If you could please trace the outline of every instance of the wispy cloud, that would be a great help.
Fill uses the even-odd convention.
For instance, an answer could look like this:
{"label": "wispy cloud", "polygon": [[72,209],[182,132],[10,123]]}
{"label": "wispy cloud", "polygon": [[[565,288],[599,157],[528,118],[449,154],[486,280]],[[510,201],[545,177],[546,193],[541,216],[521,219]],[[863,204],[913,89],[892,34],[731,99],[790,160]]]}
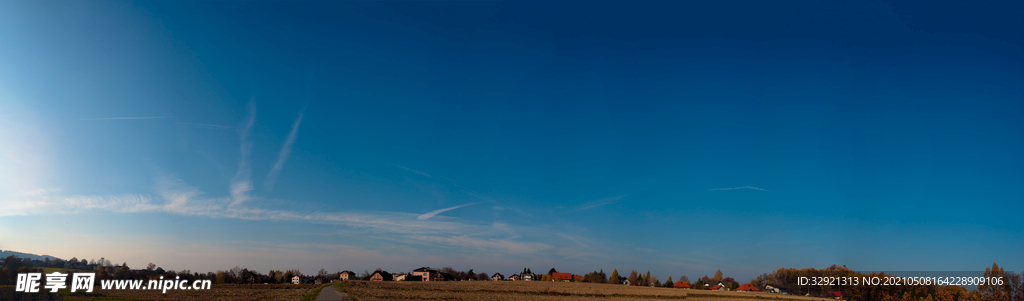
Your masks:
{"label": "wispy cloud", "polygon": [[279,154],[279,157],[266,177],[264,182],[264,186],[267,191],[272,190],[277,177],[284,165],[290,155],[291,149],[297,138],[297,133],[303,117],[304,109],[302,109],[293,124],[290,132],[285,141]]}
{"label": "wispy cloud", "polygon": [[593,249],[590,245],[592,242],[585,238],[564,233],[554,233],[558,236],[571,241],[583,247],[592,251],[593,251]]}
{"label": "wispy cloud", "polygon": [[441,213],[452,210],[467,206],[473,205],[479,203],[477,202],[473,202],[475,203],[471,203],[450,207],[441,209],[433,211],[420,215],[417,219],[420,220],[426,220],[431,218]]}
{"label": "wispy cloud", "polygon": [[240,139],[241,143],[241,152],[239,167],[232,181],[230,189],[232,198],[231,206],[237,205],[249,200],[251,191],[253,190],[253,186],[251,178],[251,168],[248,161],[252,151],[251,132],[255,123],[256,113],[255,97],[253,96],[250,100],[247,106],[249,115],[242,131]]}
{"label": "wispy cloud", "polygon": [[543,252],[554,248],[547,244],[531,242],[520,242],[503,239],[489,239],[466,236],[412,236],[411,238],[420,241],[429,242],[433,242],[445,245],[455,245],[464,248],[473,248],[480,251],[491,252],[496,252],[512,254],[533,254]]}
{"label": "wispy cloud", "polygon": [[421,176],[427,177],[428,178],[432,178],[433,176],[427,173],[426,173],[413,169],[401,165],[397,165],[397,163],[395,166],[404,170],[412,172]]}
{"label": "wispy cloud", "polygon": [[723,188],[708,189],[708,191],[714,191],[731,190],[744,189],[748,189],[766,191],[766,190],[761,188],[749,186],[743,186],[743,187]]}
{"label": "wispy cloud", "polygon": [[171,116],[145,116],[143,117],[117,117],[95,118],[91,118],[79,119],[82,121],[87,121],[108,120],[132,120],[155,119],[161,119],[174,118]]}
{"label": "wispy cloud", "polygon": [[571,211],[578,211],[585,210],[614,203],[628,196],[629,195],[622,195],[620,196],[610,197],[597,200],[586,203],[579,206]]}
{"label": "wispy cloud", "polygon": [[[469,254],[482,253],[521,256],[569,256],[577,246],[565,245],[571,243],[586,245],[588,240],[573,236],[567,239],[564,234],[556,236],[562,238],[543,242],[537,241],[536,234],[548,232],[526,226],[495,222],[487,224],[455,218],[438,220],[431,217],[442,212],[479,203],[466,204],[434,211],[423,215],[399,212],[308,212],[289,210],[276,210],[253,207],[250,202],[231,206],[233,199],[229,197],[208,197],[199,189],[187,185],[172,174],[158,176],[156,183],[157,195],[69,196],[56,195],[58,190],[27,190],[7,198],[0,198],[0,216],[68,214],[78,214],[86,212],[109,212],[125,214],[153,212],[184,216],[197,216],[209,218],[336,225],[350,229],[352,234],[398,245],[415,245],[447,249],[453,253]],[[518,232],[532,233],[528,238],[521,237]]]}
{"label": "wispy cloud", "polygon": [[204,127],[222,129],[227,129],[231,130],[235,129],[235,127],[223,125],[209,124],[196,123],[180,122],[175,122],[178,124],[197,126]]}
{"label": "wispy cloud", "polygon": [[403,166],[395,164],[395,166],[407,171],[409,171],[421,176],[425,177],[439,180],[458,189],[460,191],[469,195],[477,198],[487,202],[495,203],[497,204],[498,202],[480,193],[468,188],[458,184],[455,180],[442,176],[429,174],[424,172]]}

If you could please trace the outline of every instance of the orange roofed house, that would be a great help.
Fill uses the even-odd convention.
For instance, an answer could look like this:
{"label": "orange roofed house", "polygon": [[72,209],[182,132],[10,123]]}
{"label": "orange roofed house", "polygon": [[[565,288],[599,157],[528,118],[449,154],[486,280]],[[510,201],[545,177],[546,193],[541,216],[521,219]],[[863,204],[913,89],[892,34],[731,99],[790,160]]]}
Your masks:
{"label": "orange roofed house", "polygon": [[751,292],[756,291],[760,291],[760,290],[752,285],[748,284],[744,284],[735,289],[738,291],[746,291]]}
{"label": "orange roofed house", "polygon": [[565,282],[574,281],[575,279],[574,275],[570,273],[559,273],[555,272],[557,273],[552,273],[551,277],[552,281],[561,281]]}
{"label": "orange roofed house", "polygon": [[691,287],[689,284],[685,283],[680,280],[680,281],[675,282],[674,286],[672,287],[685,289],[690,289]]}
{"label": "orange roofed house", "polygon": [[371,281],[393,281],[393,276],[389,273],[385,271],[381,270],[377,270],[371,275],[370,280]]}

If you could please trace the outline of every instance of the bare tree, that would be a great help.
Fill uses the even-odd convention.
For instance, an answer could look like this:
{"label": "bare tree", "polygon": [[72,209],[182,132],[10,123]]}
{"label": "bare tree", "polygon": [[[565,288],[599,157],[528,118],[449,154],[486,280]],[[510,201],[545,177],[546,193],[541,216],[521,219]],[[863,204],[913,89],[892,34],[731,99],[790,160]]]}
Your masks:
{"label": "bare tree", "polygon": [[154,263],[150,262],[150,264],[149,262],[146,269],[149,271],[151,271],[155,270],[156,266]]}
{"label": "bare tree", "polygon": [[1007,281],[1012,292],[1010,298],[1011,301],[1024,301],[1024,271],[1019,273],[1008,273]]}

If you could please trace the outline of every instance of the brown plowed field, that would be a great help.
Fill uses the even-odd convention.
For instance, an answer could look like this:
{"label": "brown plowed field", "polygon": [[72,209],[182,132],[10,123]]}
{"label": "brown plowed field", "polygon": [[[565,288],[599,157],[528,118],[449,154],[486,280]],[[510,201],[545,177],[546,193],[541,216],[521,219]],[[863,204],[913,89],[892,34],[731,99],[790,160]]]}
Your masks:
{"label": "brown plowed field", "polygon": [[829,300],[827,299],[760,293],[721,291],[689,290],[655,287],[644,287],[604,284],[559,282],[485,281],[435,282],[379,282],[351,281],[343,284],[340,289],[348,293],[351,298],[361,301],[368,300],[525,300],[535,301],[556,300],[673,300],[721,301],[738,300],[744,301],[765,300]]}

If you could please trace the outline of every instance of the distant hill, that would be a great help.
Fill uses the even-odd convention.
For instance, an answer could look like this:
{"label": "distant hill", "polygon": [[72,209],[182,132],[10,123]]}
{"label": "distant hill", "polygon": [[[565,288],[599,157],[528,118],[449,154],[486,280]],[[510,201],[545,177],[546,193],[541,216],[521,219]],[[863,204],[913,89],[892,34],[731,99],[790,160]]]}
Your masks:
{"label": "distant hill", "polygon": [[28,259],[43,260],[48,257],[52,260],[60,258],[54,256],[48,255],[38,255],[19,252],[8,250],[0,250],[0,259],[8,257],[12,255],[24,259]]}

